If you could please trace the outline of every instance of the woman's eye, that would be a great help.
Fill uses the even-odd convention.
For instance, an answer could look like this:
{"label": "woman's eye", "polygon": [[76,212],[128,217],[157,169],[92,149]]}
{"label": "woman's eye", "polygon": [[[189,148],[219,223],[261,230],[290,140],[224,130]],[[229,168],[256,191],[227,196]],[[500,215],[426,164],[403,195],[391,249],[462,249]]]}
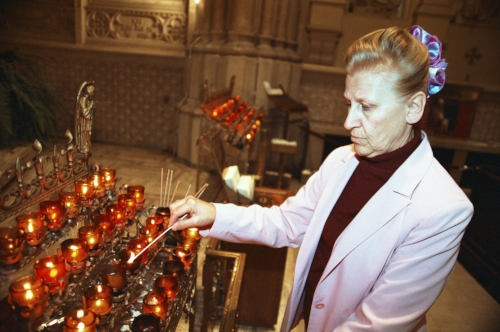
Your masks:
{"label": "woman's eye", "polygon": [[362,110],[365,111],[369,111],[370,109],[370,107],[368,106],[362,105]]}

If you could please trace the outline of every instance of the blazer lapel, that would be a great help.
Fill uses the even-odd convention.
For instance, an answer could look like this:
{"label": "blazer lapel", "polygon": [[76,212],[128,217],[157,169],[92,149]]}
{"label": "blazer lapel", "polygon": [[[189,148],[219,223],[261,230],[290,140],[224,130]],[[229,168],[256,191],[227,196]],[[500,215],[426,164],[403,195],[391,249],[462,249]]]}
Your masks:
{"label": "blazer lapel", "polygon": [[433,161],[432,151],[427,139],[426,135],[422,132],[423,141],[416,150],[393,175],[389,180],[368,202],[361,210],[339,237],[336,242],[331,257],[320,280],[320,284],[330,273],[344,258],[347,255],[369,237],[376,232],[411,203],[411,196],[418,184]]}

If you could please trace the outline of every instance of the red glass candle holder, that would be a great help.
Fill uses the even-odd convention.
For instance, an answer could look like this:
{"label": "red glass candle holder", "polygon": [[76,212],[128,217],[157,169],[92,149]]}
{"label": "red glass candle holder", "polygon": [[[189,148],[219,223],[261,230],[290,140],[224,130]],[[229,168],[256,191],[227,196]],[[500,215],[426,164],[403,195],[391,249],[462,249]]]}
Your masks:
{"label": "red glass candle holder", "polygon": [[5,265],[12,265],[18,262],[22,259],[23,255],[23,251],[26,237],[24,229],[17,226],[15,227],[0,227],[0,264]]}
{"label": "red glass candle holder", "polygon": [[19,317],[23,319],[36,319],[42,316],[48,304],[49,295],[47,287],[44,284],[42,279],[38,276],[25,276],[15,280],[9,287],[8,301],[14,308],[14,310]]}
{"label": "red glass candle holder", "polygon": [[149,314],[153,314],[161,319],[165,318],[169,308],[168,302],[166,298],[159,294],[154,292],[152,292],[145,295],[143,299],[143,303],[142,305],[144,313]]}
{"label": "red glass candle holder", "polygon": [[61,255],[51,255],[40,259],[35,262],[34,267],[34,274],[42,278],[50,293],[56,293],[64,290],[67,285],[69,274],[70,266],[66,263],[65,258]]}
{"label": "red glass candle holder", "polygon": [[88,256],[88,247],[86,241],[78,238],[73,238],[71,239],[64,240],[61,244],[62,253],[65,259],[70,265],[72,274],[78,274],[83,272],[85,268],[85,262]]}
{"label": "red glass candle holder", "polygon": [[[129,241],[126,246],[127,250],[133,251],[135,255],[139,254],[148,244],[148,243],[145,239],[141,238],[136,238]],[[149,257],[147,257],[150,251],[149,248],[141,254],[141,258],[136,258],[138,259],[136,260],[140,259],[143,261],[141,262],[146,262],[148,258]]]}
{"label": "red glass candle holder", "polygon": [[95,197],[99,198],[104,196],[105,194],[104,180],[103,179],[99,174],[92,174],[86,179],[92,184],[94,191],[94,193]]}
{"label": "red glass candle holder", "polygon": [[176,246],[172,251],[172,255],[184,263],[186,269],[188,268],[191,261],[192,252],[188,249],[185,248],[181,246]]}
{"label": "red glass candle holder", "polygon": [[199,229],[195,227],[191,227],[183,230],[183,234],[184,238],[190,238],[195,240],[196,241],[200,240],[202,236],[200,235],[199,230]]}
{"label": "red glass candle holder", "polygon": [[145,190],[144,186],[140,185],[129,185],[127,188],[127,194],[131,195],[135,201],[136,205],[136,210],[140,210],[143,206],[145,201]]}
{"label": "red glass candle holder", "polygon": [[199,244],[199,242],[198,242],[192,238],[184,238],[182,242],[179,246],[187,250],[192,254],[196,252],[197,252]]}
{"label": "red glass candle holder", "polygon": [[86,241],[88,246],[89,254],[93,251],[97,251],[103,241],[102,230],[98,225],[87,225],[79,228],[78,233],[79,238]]}
{"label": "red glass candle holder", "polygon": [[94,312],[89,309],[78,309],[65,316],[64,321],[64,325],[63,332],[96,332],[97,330],[96,323],[97,325],[97,318]]}
{"label": "red glass candle holder", "polygon": [[36,212],[28,212],[17,216],[16,220],[18,227],[22,228],[26,235],[26,243],[30,246],[35,246],[43,242],[45,239],[47,229],[47,225],[43,217],[40,213]]}
{"label": "red glass candle holder", "polygon": [[113,214],[109,213],[101,213],[103,214],[98,214],[93,216],[92,219],[95,225],[97,225],[103,232],[106,238],[109,240],[113,237],[113,231],[115,227]]}
{"label": "red glass candle holder", "polygon": [[49,200],[40,202],[39,208],[39,212],[43,215],[47,223],[47,226],[49,230],[54,232],[59,230],[63,227],[65,219],[65,210],[63,204],[60,200]]}
{"label": "red glass candle holder", "polygon": [[135,318],[132,324],[131,329],[132,332],[142,332],[146,331],[151,332],[160,332],[160,318],[152,314],[141,314]]}
{"label": "red glass candle holder", "polygon": [[[140,232],[139,237],[147,241],[148,244],[152,243],[160,233],[159,233],[157,229],[145,227],[144,227],[140,229],[139,234]],[[149,250],[153,250],[157,248],[160,238],[159,240],[153,243],[149,248]]]}
{"label": "red glass candle holder", "polygon": [[94,193],[94,187],[92,183],[92,182],[87,179],[82,179],[84,180],[78,180],[74,182],[75,192],[78,197],[79,202],[84,202],[88,201],[93,197]]}
{"label": "red glass candle holder", "polygon": [[103,283],[107,285],[112,288],[114,292],[118,293],[122,291],[126,287],[128,283],[127,279],[126,270],[122,265],[118,264],[114,264],[101,269],[101,276]]}
{"label": "red glass candle holder", "polygon": [[79,215],[78,202],[78,198],[77,194],[73,191],[61,191],[59,194],[59,199],[63,204],[65,210],[66,216],[69,219],[75,218]]}
{"label": "red glass candle holder", "polygon": [[177,277],[172,276],[164,275],[157,277],[154,283],[153,288],[154,291],[169,300],[173,300],[177,294],[179,290],[179,286]]}
{"label": "red glass candle holder", "polygon": [[114,222],[116,227],[122,227],[125,225],[126,217],[126,210],[122,207],[117,204],[111,204],[106,207],[106,212],[112,214],[114,218]]}
{"label": "red glass candle holder", "polygon": [[156,209],[156,216],[157,216],[163,219],[164,228],[165,227],[167,227],[169,223],[170,219],[170,209],[167,207],[160,207]]}
{"label": "red glass candle holder", "polygon": [[159,231],[163,230],[165,225],[164,222],[163,218],[155,215],[156,216],[151,216],[146,219],[145,224],[146,222],[146,227],[151,229],[155,229],[158,231]]}
{"label": "red glass candle holder", "polygon": [[163,274],[175,277],[178,279],[182,278],[182,277],[185,273],[185,266],[183,262],[179,260],[168,260],[164,263],[163,268]]}
{"label": "red glass candle holder", "polygon": [[104,186],[106,190],[111,190],[115,188],[116,178],[116,173],[114,169],[110,168],[102,168],[99,170],[99,174],[102,178],[104,182]]}
{"label": "red glass candle holder", "polygon": [[84,302],[84,308],[89,309],[99,316],[103,316],[107,314],[111,311],[112,307],[112,288],[107,285],[101,284],[92,286],[87,289],[83,298]]}
{"label": "red glass candle holder", "polygon": [[128,194],[121,194],[117,196],[117,205],[126,210],[126,214],[129,219],[134,217],[136,210],[136,202],[132,195]]}
{"label": "red glass candle holder", "polygon": [[120,264],[126,269],[129,274],[133,274],[141,265],[143,260],[139,258],[132,261],[133,262],[128,262],[132,255],[132,254],[136,254],[133,251],[124,249],[120,252],[119,256],[120,260]]}

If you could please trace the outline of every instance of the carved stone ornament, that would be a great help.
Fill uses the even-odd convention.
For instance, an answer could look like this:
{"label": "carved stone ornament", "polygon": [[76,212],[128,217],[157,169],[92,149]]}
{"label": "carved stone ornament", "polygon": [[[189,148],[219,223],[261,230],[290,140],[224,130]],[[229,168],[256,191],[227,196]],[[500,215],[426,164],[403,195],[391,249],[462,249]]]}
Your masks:
{"label": "carved stone ornament", "polygon": [[90,5],[86,7],[86,29],[88,37],[97,38],[130,39],[156,41],[167,43],[180,44],[184,44],[186,40],[187,21],[186,14],[175,7],[167,7],[160,10],[151,10],[123,8],[118,7],[114,8]]}

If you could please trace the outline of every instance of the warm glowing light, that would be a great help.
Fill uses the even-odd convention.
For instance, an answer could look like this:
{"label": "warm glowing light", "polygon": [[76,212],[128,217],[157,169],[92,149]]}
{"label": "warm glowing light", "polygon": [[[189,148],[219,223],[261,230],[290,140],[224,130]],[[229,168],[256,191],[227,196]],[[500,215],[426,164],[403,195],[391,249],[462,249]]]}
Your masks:
{"label": "warm glowing light", "polygon": [[29,233],[33,233],[34,231],[34,229],[32,223],[29,223],[28,226],[28,231]]}
{"label": "warm glowing light", "polygon": [[69,248],[69,249],[74,250],[78,250],[79,249],[78,246],[74,245],[70,245]]}
{"label": "warm glowing light", "polygon": [[90,238],[89,240],[89,244],[94,244],[96,242],[94,238]]}
{"label": "warm glowing light", "polygon": [[97,301],[96,299],[96,303],[95,301],[96,306],[101,306],[101,304],[102,304],[100,299],[98,299]]}
{"label": "warm glowing light", "polygon": [[101,293],[102,291],[102,286],[100,285],[98,285],[97,288],[98,293]]}
{"label": "warm glowing light", "polygon": [[89,189],[85,186],[83,186],[82,190],[82,194],[85,194],[83,195],[87,194],[88,190]]}
{"label": "warm glowing light", "polygon": [[84,317],[84,311],[82,310],[78,310],[77,313],[77,318],[81,318]]}
{"label": "warm glowing light", "polygon": [[249,134],[247,134],[246,137],[247,139],[251,139],[251,135]]}
{"label": "warm glowing light", "polygon": [[55,278],[58,274],[58,270],[56,269],[51,269],[49,273],[49,275],[51,278]]}
{"label": "warm glowing light", "polygon": [[85,324],[83,322],[79,322],[77,326],[77,329],[84,329],[85,328]]}
{"label": "warm glowing light", "polygon": [[30,290],[27,291],[25,296],[26,300],[30,300],[34,298],[34,295],[32,291]]}
{"label": "warm glowing light", "polygon": [[31,289],[31,284],[29,283],[25,283],[23,286],[24,289],[27,290]]}
{"label": "warm glowing light", "polygon": [[135,257],[136,257],[134,252],[131,252],[131,255],[127,262],[128,263],[130,264],[131,262],[132,264],[135,259]]}
{"label": "warm glowing light", "polygon": [[54,265],[53,262],[49,261],[50,262],[46,262],[46,266],[47,268],[51,268],[55,266]]}

